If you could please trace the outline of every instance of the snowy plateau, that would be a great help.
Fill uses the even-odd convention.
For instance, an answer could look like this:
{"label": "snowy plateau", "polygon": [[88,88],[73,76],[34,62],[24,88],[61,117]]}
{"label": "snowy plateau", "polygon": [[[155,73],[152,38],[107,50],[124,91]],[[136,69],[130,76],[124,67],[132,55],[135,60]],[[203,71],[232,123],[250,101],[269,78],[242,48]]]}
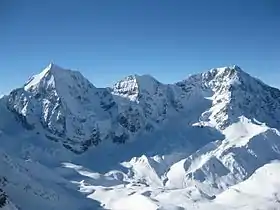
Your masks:
{"label": "snowy plateau", "polygon": [[90,210],[101,209],[124,210],[255,210],[280,210],[280,90],[267,85],[243,71],[240,67],[234,66],[212,69],[204,73],[196,74],[174,84],[164,84],[149,75],[130,75],[116,83],[113,87],[103,88],[96,87],[79,72],[65,69],[51,63],[40,73],[31,77],[22,87],[15,89],[0,99],[0,210]]}

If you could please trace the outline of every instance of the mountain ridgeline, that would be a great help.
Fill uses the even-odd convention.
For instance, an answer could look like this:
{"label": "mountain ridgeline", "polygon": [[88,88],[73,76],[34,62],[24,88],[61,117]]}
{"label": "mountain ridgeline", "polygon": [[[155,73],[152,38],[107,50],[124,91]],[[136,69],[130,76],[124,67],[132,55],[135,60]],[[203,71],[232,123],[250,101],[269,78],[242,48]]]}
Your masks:
{"label": "mountain ridgeline", "polygon": [[0,99],[5,103],[7,108],[22,125],[27,130],[36,132],[44,135],[52,141],[55,141],[72,151],[79,154],[103,142],[125,143],[134,139],[137,135],[145,133],[152,133],[175,117],[182,116],[189,120],[189,123],[198,123],[202,126],[209,126],[219,130],[222,130],[231,124],[237,121],[240,116],[266,123],[269,127],[280,128],[280,108],[280,91],[263,83],[259,80],[252,77],[236,66],[212,69],[204,73],[193,75],[182,81],[172,84],[162,84],[154,78],[148,75],[131,75],[118,82],[112,88],[97,88],[79,72],[64,69],[54,64],[51,64],[39,74],[34,76],[22,87],[14,90],[8,95]]}
{"label": "mountain ridgeline", "polygon": [[0,99],[0,209],[11,210],[46,210],[53,209],[86,210],[99,209],[128,210],[144,209],[151,210],[203,210],[216,209],[256,210],[279,209],[280,195],[279,169],[280,161],[280,91],[263,83],[245,72],[238,66],[215,68],[203,73],[193,75],[174,84],[164,84],[149,75],[129,75],[111,87],[101,88],[96,87],[79,72],[65,69],[51,63],[40,73],[31,77],[28,82]]}

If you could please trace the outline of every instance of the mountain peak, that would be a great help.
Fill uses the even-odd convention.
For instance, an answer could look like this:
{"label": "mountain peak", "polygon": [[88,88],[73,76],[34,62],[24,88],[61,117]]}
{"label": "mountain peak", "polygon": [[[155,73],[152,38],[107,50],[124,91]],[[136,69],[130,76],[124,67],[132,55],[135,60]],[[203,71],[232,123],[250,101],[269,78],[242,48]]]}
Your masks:
{"label": "mountain peak", "polygon": [[32,76],[29,80],[24,86],[24,88],[26,91],[31,90],[39,85],[42,81],[48,77],[53,80],[51,83],[54,83],[54,78],[51,78],[50,74],[51,75],[57,74],[55,72],[62,70],[63,70],[62,68],[58,66],[51,62],[51,63],[38,74]]}
{"label": "mountain peak", "polygon": [[141,75],[137,74],[133,74],[129,75],[125,77],[121,80],[118,82],[124,82],[124,81],[128,82],[141,83],[144,81],[149,82],[157,82],[155,83],[159,82],[152,76],[148,74]]}
{"label": "mountain peak", "polygon": [[24,86],[25,91],[33,91],[31,90],[36,89],[39,87],[46,87],[44,88],[51,87],[55,87],[58,83],[60,87],[64,84],[68,85],[72,84],[74,81],[82,80],[86,80],[80,72],[67,69],[65,69],[51,62],[51,63],[38,74],[32,76],[29,80]]}
{"label": "mountain peak", "polygon": [[203,83],[206,83],[213,87],[214,86],[230,86],[236,84],[240,84],[240,81],[246,78],[242,78],[250,76],[242,70],[239,66],[235,65],[231,66],[228,66],[224,67],[214,68],[202,74],[202,79]]}
{"label": "mountain peak", "polygon": [[215,68],[221,71],[228,69],[230,69],[238,71],[242,71],[242,68],[239,66],[235,64],[227,66],[226,66]]}
{"label": "mountain peak", "polygon": [[143,75],[133,74],[135,75],[130,75],[121,80],[114,85],[113,89],[113,93],[114,95],[118,95],[123,97],[128,98],[133,101],[139,100],[138,99],[138,97],[140,93],[147,92],[154,92],[155,87],[161,84],[161,83],[156,80],[155,78],[150,75]]}
{"label": "mountain peak", "polygon": [[232,66],[231,66],[233,69],[241,71],[240,70],[242,71],[242,68],[239,66],[235,64]]}
{"label": "mountain peak", "polygon": [[201,87],[204,89],[209,89],[209,88],[215,91],[219,89],[222,90],[228,89],[230,86],[240,84],[240,81],[243,80],[243,77],[250,77],[247,73],[243,72],[239,66],[235,65],[231,66],[229,66],[214,68],[202,73],[190,75],[190,76],[182,81],[175,83],[178,86],[186,90],[190,90],[196,87],[196,88],[200,89]]}
{"label": "mountain peak", "polygon": [[43,70],[49,71],[53,71],[64,70],[63,68],[56,64],[52,62]]}
{"label": "mountain peak", "polygon": [[43,76],[45,75],[50,72],[50,73],[54,74],[58,73],[62,71],[68,71],[58,65],[52,62],[48,64],[41,72],[42,73],[36,74],[39,75]]}

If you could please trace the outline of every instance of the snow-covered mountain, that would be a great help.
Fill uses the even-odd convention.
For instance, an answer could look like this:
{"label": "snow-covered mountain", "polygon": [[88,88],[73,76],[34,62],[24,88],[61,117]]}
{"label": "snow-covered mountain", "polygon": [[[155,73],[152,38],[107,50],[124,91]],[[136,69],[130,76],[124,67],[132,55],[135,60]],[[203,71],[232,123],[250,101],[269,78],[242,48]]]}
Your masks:
{"label": "snow-covered mountain", "polygon": [[[257,209],[254,200],[260,199],[259,209],[280,208],[277,189],[269,190],[262,194],[260,188],[251,188],[258,179],[268,179],[277,176],[277,162],[269,163],[280,159],[280,91],[267,85],[243,71],[240,67],[236,66],[212,69],[204,73],[193,75],[182,81],[172,84],[162,84],[150,75],[130,75],[108,88],[96,88],[80,72],[64,69],[54,64],[51,64],[40,73],[31,77],[28,82],[0,99],[0,139],[2,143],[1,152],[0,176],[6,182],[0,186],[7,199],[7,205],[20,209],[97,209],[103,207],[107,209],[210,209],[243,209],[242,205],[234,205],[239,196],[247,197],[243,201],[247,209]],[[225,203],[222,198],[230,201]],[[267,185],[274,184],[268,181]],[[272,174],[265,172],[271,170]]]}

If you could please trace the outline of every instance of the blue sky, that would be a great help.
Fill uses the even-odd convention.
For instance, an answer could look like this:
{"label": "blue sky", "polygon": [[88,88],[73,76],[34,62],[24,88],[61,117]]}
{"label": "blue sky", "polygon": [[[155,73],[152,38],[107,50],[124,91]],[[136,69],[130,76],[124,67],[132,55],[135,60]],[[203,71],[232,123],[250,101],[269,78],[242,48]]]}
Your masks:
{"label": "blue sky", "polygon": [[92,0],[51,0],[47,1],[39,0],[2,0],[0,4],[0,54],[1,62],[0,93],[5,93],[11,89],[22,85],[30,76],[39,72],[52,61],[63,67],[68,68],[78,69],[98,87],[110,85],[128,74],[150,74],[165,83],[174,82],[182,79],[193,73],[200,72],[215,67],[237,64],[246,71],[272,85],[280,87],[280,0],[236,0],[232,1],[222,0],[214,0],[210,1],[202,0],[103,0],[98,1]]}

